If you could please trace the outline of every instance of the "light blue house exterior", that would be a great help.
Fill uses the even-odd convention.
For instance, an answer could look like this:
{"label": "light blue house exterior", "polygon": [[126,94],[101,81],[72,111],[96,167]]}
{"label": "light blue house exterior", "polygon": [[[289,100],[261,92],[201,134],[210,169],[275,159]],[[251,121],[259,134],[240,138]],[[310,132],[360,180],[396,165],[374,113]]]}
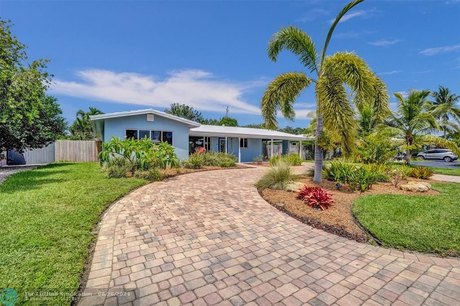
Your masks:
{"label": "light blue house exterior", "polygon": [[294,135],[271,130],[236,127],[201,125],[196,122],[185,119],[152,109],[112,113],[90,116],[95,125],[97,134],[101,136],[102,141],[106,142],[115,136],[122,139],[131,138],[140,139],[146,137],[155,142],[165,141],[170,143],[174,148],[179,159],[184,160],[199,147],[204,147],[209,151],[233,154],[239,162],[250,162],[263,155],[269,156],[293,152],[292,146],[293,142],[298,146],[293,150],[302,156],[300,141],[307,138],[300,135]]}

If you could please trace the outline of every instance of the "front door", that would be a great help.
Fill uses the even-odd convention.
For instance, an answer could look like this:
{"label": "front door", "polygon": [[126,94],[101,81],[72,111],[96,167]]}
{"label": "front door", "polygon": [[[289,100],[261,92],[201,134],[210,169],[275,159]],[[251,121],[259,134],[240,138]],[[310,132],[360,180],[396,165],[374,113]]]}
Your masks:
{"label": "front door", "polygon": [[226,139],[224,138],[219,138],[219,152],[224,153],[226,152]]}

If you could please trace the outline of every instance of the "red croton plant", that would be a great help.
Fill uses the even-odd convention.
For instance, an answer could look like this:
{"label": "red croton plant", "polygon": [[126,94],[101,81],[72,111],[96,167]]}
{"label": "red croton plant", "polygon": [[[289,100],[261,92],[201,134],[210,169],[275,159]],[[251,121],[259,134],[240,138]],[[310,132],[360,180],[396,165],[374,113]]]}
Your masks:
{"label": "red croton plant", "polygon": [[324,189],[320,187],[313,187],[305,186],[298,192],[297,198],[302,200],[308,205],[314,208],[318,208],[322,210],[328,209],[333,204],[332,195]]}

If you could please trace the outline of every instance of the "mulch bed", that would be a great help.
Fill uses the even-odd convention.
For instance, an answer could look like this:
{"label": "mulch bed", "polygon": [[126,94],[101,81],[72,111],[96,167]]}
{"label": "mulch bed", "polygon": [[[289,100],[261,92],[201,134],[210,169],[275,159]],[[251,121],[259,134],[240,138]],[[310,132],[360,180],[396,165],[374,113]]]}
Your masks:
{"label": "mulch bed", "polygon": [[438,192],[433,190],[423,193],[418,193],[400,190],[389,183],[382,183],[374,184],[370,190],[363,193],[344,190],[337,190],[335,182],[328,181],[324,181],[319,185],[313,182],[311,178],[307,178],[303,177],[298,180],[308,186],[319,186],[325,189],[332,195],[334,202],[333,206],[326,210],[315,209],[309,206],[302,201],[296,198],[297,193],[288,191],[281,190],[263,189],[259,190],[260,195],[269,203],[280,210],[308,225],[343,237],[361,242],[372,240],[372,238],[358,223],[352,213],[352,206],[355,200],[361,196],[376,194],[396,194],[419,195],[429,195],[438,194]]}

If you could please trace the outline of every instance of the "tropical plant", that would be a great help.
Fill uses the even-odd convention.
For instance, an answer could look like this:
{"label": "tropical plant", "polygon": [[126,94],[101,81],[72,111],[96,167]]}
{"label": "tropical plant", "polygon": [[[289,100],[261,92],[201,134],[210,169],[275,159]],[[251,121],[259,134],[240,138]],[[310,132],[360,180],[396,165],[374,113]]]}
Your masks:
{"label": "tropical plant", "polygon": [[[309,72],[314,74],[315,78],[307,76],[304,72],[290,72],[279,75],[269,84],[263,96],[261,104],[262,113],[268,128],[277,128],[277,111],[280,110],[283,116],[289,119],[293,119],[295,115],[293,105],[296,99],[303,90],[311,84],[315,82],[316,104],[316,137],[320,138],[323,133],[323,127],[339,135],[342,149],[345,154],[349,154],[352,150],[355,135],[357,129],[353,104],[359,109],[370,104],[380,119],[385,118],[389,112],[388,97],[384,83],[370,70],[365,61],[353,53],[339,52],[326,57],[328,47],[335,29],[344,15],[364,0],[354,0],[347,4],[338,14],[330,28],[320,55],[318,53],[311,37],[301,30],[292,26],[282,29],[274,35],[269,44],[268,55],[272,61],[276,61],[280,52],[285,48],[298,56],[300,61]],[[320,183],[323,157],[322,148],[317,141],[315,148],[315,172],[314,181]],[[352,94],[351,102],[348,93]]]}
{"label": "tropical plant", "polygon": [[154,168],[159,168],[163,169],[171,167],[176,167],[179,165],[179,161],[175,153],[174,147],[165,142],[154,144],[151,140],[147,139],[136,140],[132,139],[121,140],[120,138],[113,138],[108,142],[103,143],[102,150],[99,155],[100,161],[103,166],[107,165],[111,160],[120,158],[124,159],[133,166],[133,171],[139,170],[144,171]]}
{"label": "tropical plant", "polygon": [[220,152],[203,152],[199,153],[197,152],[191,155],[190,155],[188,160],[183,163],[184,167],[194,169],[202,168],[203,166],[226,167],[234,167],[236,164],[236,157],[233,155]]}
{"label": "tropical plant", "polygon": [[390,161],[396,155],[399,144],[391,139],[394,135],[391,130],[386,129],[382,129],[362,137],[356,141],[356,149],[353,156],[355,162],[361,162],[367,164],[384,164]]}
{"label": "tropical plant", "polygon": [[443,132],[443,137],[447,138],[448,133],[454,131],[459,131],[459,126],[450,120],[453,119],[456,123],[460,123],[460,108],[457,103],[460,99],[460,96],[453,93],[447,87],[439,86],[438,92],[433,92],[432,95],[434,99],[432,102],[433,107],[433,111],[435,115],[438,120],[438,124]]}
{"label": "tropical plant", "polygon": [[409,176],[412,177],[420,179],[426,179],[430,178],[433,174],[433,170],[427,167],[423,167],[419,166],[420,167],[416,167],[412,168],[411,172],[410,172]]}
{"label": "tropical plant", "polygon": [[301,165],[303,160],[301,158],[298,154],[294,153],[289,153],[291,154],[283,155],[275,155],[270,158],[269,162],[272,167],[281,161],[282,161],[286,163],[291,166],[299,166]]}
{"label": "tropical plant", "polygon": [[270,167],[269,171],[256,183],[256,187],[261,189],[265,188],[285,190],[288,184],[292,182],[294,178],[292,171],[290,167],[287,163],[281,161],[274,166]]}
{"label": "tropical plant", "polygon": [[433,105],[428,99],[430,92],[426,90],[418,91],[412,89],[406,97],[400,93],[394,94],[398,101],[398,108],[397,112],[391,114],[385,124],[394,132],[396,137],[403,139],[401,148],[406,151],[406,163],[410,163],[411,152],[422,147],[424,145],[435,145],[441,147],[445,147],[450,149],[458,154],[460,153],[458,146],[453,142],[443,138],[426,134],[439,128],[436,119],[436,113],[434,110]]}
{"label": "tropical plant", "polygon": [[103,168],[105,171],[108,177],[115,178],[120,178],[130,176],[135,170],[136,166],[132,161],[127,159],[120,156],[121,157],[117,157],[111,158],[108,162],[104,164]]}
{"label": "tropical plant", "polygon": [[325,210],[332,206],[333,202],[332,195],[324,189],[320,187],[314,187],[304,186],[298,193],[297,198],[304,201],[308,205],[314,208]]}
{"label": "tropical plant", "polygon": [[201,113],[192,107],[185,104],[176,103],[172,103],[169,108],[166,108],[165,111],[166,113],[174,115],[183,118],[197,122],[201,122],[205,121]]}
{"label": "tropical plant", "polygon": [[69,128],[72,138],[80,140],[91,140],[96,137],[95,130],[93,124],[90,119],[90,116],[102,114],[104,113],[102,111],[94,107],[89,107],[88,113],[81,109],[77,111],[76,115],[76,119],[73,123]]}
{"label": "tropical plant", "polygon": [[164,178],[164,174],[157,168],[150,168],[150,169],[143,171],[139,171],[139,170],[134,173],[134,177],[146,179],[150,181],[160,181]]}
{"label": "tropical plant", "polygon": [[383,168],[377,168],[374,166],[370,167],[365,165],[355,164],[338,161],[332,161],[329,166],[325,167],[324,172],[327,178],[336,182],[340,185],[346,185],[353,191],[358,190],[363,192],[371,188],[374,183],[381,181],[388,181],[388,176]]}
{"label": "tropical plant", "polygon": [[191,154],[187,160],[183,162],[183,166],[186,168],[193,169],[199,169],[203,167],[204,165],[204,159],[203,154],[199,154],[193,153],[195,154]]}

